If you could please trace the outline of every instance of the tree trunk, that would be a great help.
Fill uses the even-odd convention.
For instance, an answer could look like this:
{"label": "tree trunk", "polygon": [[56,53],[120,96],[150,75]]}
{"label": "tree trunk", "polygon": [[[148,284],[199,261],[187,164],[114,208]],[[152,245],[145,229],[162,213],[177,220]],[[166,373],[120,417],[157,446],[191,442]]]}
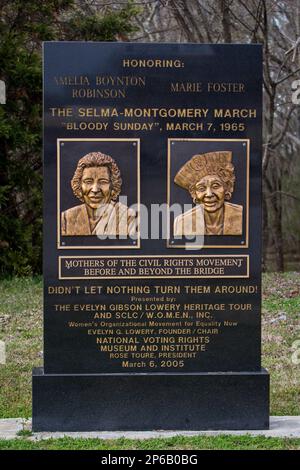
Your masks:
{"label": "tree trunk", "polygon": [[228,2],[228,0],[219,0],[219,2],[222,18],[221,22],[222,20],[223,38],[225,43],[231,43],[232,41],[231,33],[230,16],[230,10]]}

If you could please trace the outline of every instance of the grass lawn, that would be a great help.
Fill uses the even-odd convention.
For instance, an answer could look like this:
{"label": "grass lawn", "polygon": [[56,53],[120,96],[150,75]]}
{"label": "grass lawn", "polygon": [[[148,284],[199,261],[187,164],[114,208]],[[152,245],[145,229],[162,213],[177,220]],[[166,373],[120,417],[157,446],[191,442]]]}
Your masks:
{"label": "grass lawn", "polygon": [[[7,363],[0,366],[0,418],[19,417],[31,417],[31,367],[42,365],[42,282],[40,278],[16,278],[12,280],[4,280],[0,282],[0,340],[5,341],[7,352]],[[263,366],[267,368],[271,375],[271,415],[300,415],[300,364],[293,364],[292,357],[294,350],[294,342],[300,339],[300,273],[290,272],[282,274],[274,273],[265,274],[263,278],[263,317],[262,322],[263,344]],[[16,441],[0,442],[0,448],[51,448],[148,449],[169,449],[236,448],[300,448],[300,440],[292,439],[255,438],[222,436],[218,437],[177,438],[141,441],[128,440],[108,441],[69,439],[49,440],[41,442],[34,442],[21,438]]]}
{"label": "grass lawn", "polygon": [[43,450],[130,450],[163,450],[167,452],[169,450],[233,450],[300,450],[300,439],[288,439],[242,436],[219,436],[211,437],[205,436],[189,437],[177,436],[172,438],[168,438],[137,440],[123,438],[115,440],[83,439],[75,439],[67,437],[59,439],[49,439],[41,441],[33,441],[26,439],[17,439],[8,441],[0,440],[0,450]]}

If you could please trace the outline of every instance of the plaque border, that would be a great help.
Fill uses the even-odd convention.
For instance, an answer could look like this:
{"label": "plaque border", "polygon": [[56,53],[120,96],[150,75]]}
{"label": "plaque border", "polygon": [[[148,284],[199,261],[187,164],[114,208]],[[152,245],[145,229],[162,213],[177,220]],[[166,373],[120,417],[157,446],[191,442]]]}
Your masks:
{"label": "plaque border", "polygon": [[[61,138],[56,138],[57,156],[57,249],[60,250],[80,249],[81,250],[97,250],[128,249],[141,249],[140,236],[140,138]],[[137,215],[138,225],[137,242],[134,246],[130,245],[98,246],[69,246],[61,245],[60,224],[61,224],[60,201],[60,144],[67,141],[68,142],[106,142],[136,142],[137,146],[136,150],[137,164],[137,203],[138,211]]]}
{"label": "plaque border", "polygon": [[238,245],[202,245],[198,246],[193,244],[193,248],[206,249],[217,248],[218,249],[229,248],[227,249],[237,248],[242,249],[249,248],[249,188],[250,166],[250,139],[248,138],[241,139],[211,138],[172,138],[168,138],[167,165],[167,209],[168,213],[167,222],[167,248],[186,248],[188,244],[181,245],[177,244],[171,244],[170,241],[170,188],[171,180],[170,176],[171,172],[171,142],[176,141],[213,142],[244,142],[247,144],[246,157],[246,179],[247,183],[246,192],[246,230],[245,243]]}
{"label": "plaque border", "polygon": [[[62,277],[61,272],[61,259],[64,258],[72,259],[85,258],[97,258],[95,259],[109,258],[161,258],[161,255],[122,255],[118,256],[114,255],[113,256],[89,255],[76,256],[76,255],[63,255],[58,257],[58,280],[85,280],[102,279],[106,280],[129,279],[176,279],[184,279],[188,278],[199,279],[212,279],[212,275],[198,276],[193,276],[189,275],[185,276],[114,276],[110,277],[104,276],[97,276],[75,277],[71,276],[67,277]],[[196,258],[211,257],[226,257],[233,258],[237,256],[241,257],[246,258],[247,267],[247,271],[246,275],[232,275],[214,276],[213,279],[229,279],[250,278],[250,254],[228,254],[212,255],[206,254],[208,255],[164,255],[164,257],[169,258],[174,258],[189,257]]]}

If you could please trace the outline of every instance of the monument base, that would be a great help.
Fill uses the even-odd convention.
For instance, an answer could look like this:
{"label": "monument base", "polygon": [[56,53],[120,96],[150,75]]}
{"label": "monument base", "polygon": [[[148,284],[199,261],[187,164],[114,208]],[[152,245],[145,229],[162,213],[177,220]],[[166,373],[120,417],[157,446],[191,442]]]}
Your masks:
{"label": "monument base", "polygon": [[258,372],[174,373],[163,374],[159,373],[129,374],[45,374],[43,368],[35,368],[33,372],[33,408],[32,421],[33,431],[109,431],[172,430],[238,430],[269,429],[269,374],[263,369]]}

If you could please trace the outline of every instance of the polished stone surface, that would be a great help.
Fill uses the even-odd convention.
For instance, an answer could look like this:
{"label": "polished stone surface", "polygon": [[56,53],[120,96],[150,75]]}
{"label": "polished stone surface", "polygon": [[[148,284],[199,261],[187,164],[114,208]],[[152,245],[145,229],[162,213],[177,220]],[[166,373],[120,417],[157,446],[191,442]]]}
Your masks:
{"label": "polished stone surface", "polygon": [[[69,322],[94,322],[93,313],[73,309],[73,304],[110,303],[126,304],[131,302],[131,295],[126,293],[110,297],[106,295],[106,287],[120,284],[130,287],[148,284],[154,297],[154,286],[181,286],[182,291],[175,299],[181,313],[185,304],[212,303],[226,303],[225,311],[213,310],[211,321],[220,324],[219,333],[209,335],[210,341],[205,350],[187,358],[180,372],[259,371],[261,366],[260,303],[261,239],[260,234],[261,202],[261,88],[262,54],[261,45],[150,44],[79,42],[45,42],[44,47],[44,266],[44,366],[47,373],[64,374],[125,373],[121,358],[112,358],[95,343],[95,335],[87,335],[87,328],[69,328]],[[141,203],[150,209],[151,204],[167,204],[168,173],[170,173],[170,204],[192,204],[191,194],[174,183],[174,177],[181,166],[195,154],[217,151],[232,151],[236,181],[231,203],[243,206],[243,235],[228,235],[208,236],[204,244],[217,247],[189,251],[184,248],[169,248],[166,239],[142,239],[141,249],[115,249],[120,240],[103,241],[94,236],[63,237],[61,249],[57,250],[57,191],[57,138],[61,139],[60,162],[60,205],[62,211],[78,204],[70,184],[78,159],[89,152],[101,151],[116,159],[122,175],[122,195],[128,196],[128,204],[135,202],[136,174],[136,152],[131,150],[132,142],[112,142],[108,139],[140,139],[140,175]],[[124,276],[120,279],[58,280],[58,256],[140,255],[145,256],[224,255],[249,255],[249,278],[192,278],[134,279]],[[107,131],[67,131],[61,121],[81,122],[83,118],[74,113],[78,106],[100,109],[114,108],[120,113],[124,113],[124,109],[209,109],[207,116],[198,118],[142,117],[126,118],[121,114],[117,117],[91,118],[91,122],[105,121],[109,126]],[[57,86],[55,77],[88,76],[93,87],[97,75],[111,77],[129,75],[145,77],[146,87],[128,87],[125,99],[73,98],[70,86]],[[244,131],[223,131],[219,125],[224,122],[235,122],[235,119],[214,117],[214,109],[256,109],[256,116],[237,120],[246,124]],[[182,60],[184,67],[123,67],[123,58]],[[72,284],[82,286],[102,285],[104,290],[96,296],[90,298],[82,292],[65,296],[48,292],[48,286],[67,287]],[[157,122],[152,131],[114,130],[113,122]],[[214,92],[207,90],[210,82],[227,83],[244,83],[245,89],[242,93]],[[214,285],[255,286],[255,293],[233,294],[214,293]],[[180,82],[203,83],[201,93],[170,92],[170,83]],[[205,130],[167,130],[166,122],[203,122]],[[49,108],[63,108],[71,106],[74,112],[69,120],[50,113]],[[211,294],[186,293],[183,288],[187,284],[191,286],[212,286]],[[196,340],[198,336],[196,315],[190,311],[191,332],[189,336]],[[178,372],[177,365],[166,368],[156,359],[156,372]],[[229,303],[251,304],[251,311],[229,309]],[[247,205],[249,210],[249,248],[246,248],[246,221]],[[54,305],[63,303],[70,304],[72,310],[56,311]],[[81,248],[91,246],[107,246],[107,250],[93,249],[70,249],[75,245]],[[149,326],[149,320],[144,316],[148,328],[156,330],[152,336],[161,336],[159,326]],[[131,372],[153,372],[147,361],[142,370],[131,369]],[[170,165],[168,170],[168,139],[172,139]],[[249,139],[250,167],[247,171],[247,143]],[[119,329],[124,337],[129,319]],[[224,326],[223,321],[238,323],[236,327]],[[142,344],[144,335],[136,333],[134,337]],[[247,174],[249,170],[249,199],[247,203]],[[207,123],[213,123],[213,129],[208,130]],[[105,141],[87,141],[98,137]],[[230,275],[238,273],[231,268]]]}
{"label": "polished stone surface", "polygon": [[196,373],[168,374],[108,374],[80,375],[44,374],[43,369],[39,368],[33,370],[33,431],[148,431],[164,429],[169,430],[267,429],[269,424],[269,374],[263,369],[259,372]]}

